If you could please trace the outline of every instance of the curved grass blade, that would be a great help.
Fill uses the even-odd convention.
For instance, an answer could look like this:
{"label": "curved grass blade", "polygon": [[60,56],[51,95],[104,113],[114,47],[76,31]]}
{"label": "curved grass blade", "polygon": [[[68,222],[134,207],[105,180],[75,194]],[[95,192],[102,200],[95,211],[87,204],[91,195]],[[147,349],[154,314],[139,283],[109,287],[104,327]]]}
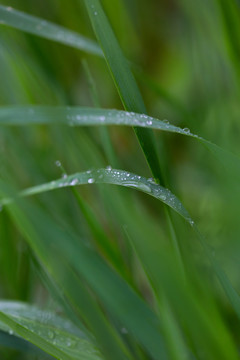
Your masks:
{"label": "curved grass blade", "polygon": [[6,6],[0,5],[0,24],[9,26],[28,33],[32,34],[67,45],[98,56],[102,56],[102,52],[96,42],[81,35],[75,32],[69,30],[65,28],[45,20],[25,13]]}
{"label": "curved grass blade", "polygon": [[[187,211],[182,204],[180,200],[167,189],[153,182],[152,179],[147,179],[144,177],[121,170],[107,169],[97,169],[99,170],[94,170],[75,174],[68,176],[65,179],[61,179],[27,189],[23,191],[18,195],[23,196],[28,196],[42,193],[48,191],[65,187],[88,184],[100,183],[104,183],[118,185],[133,188],[143,192],[156,198],[170,207],[186,220],[194,229],[203,248],[208,257],[211,264],[230,301],[238,316],[240,317],[240,300],[239,296],[231,284],[229,280],[219,264],[212,254],[212,252],[209,248],[194,222]],[[0,204],[5,205],[11,203],[13,199],[11,198],[6,198],[1,200]]]}
{"label": "curved grass blade", "polygon": [[63,124],[71,126],[105,126],[109,125],[128,126],[141,127],[184,135],[195,139],[202,143],[207,149],[211,151],[224,166],[228,170],[234,173],[240,179],[240,160],[236,155],[201,137],[192,133],[187,128],[183,129],[171,124],[166,120],[161,120],[142,114],[131,112],[80,107],[58,107],[44,106],[22,107],[15,106],[13,107],[0,107],[0,125],[11,126],[22,126],[44,124],[48,125],[53,124]]}
{"label": "curved grass blade", "polygon": [[[2,107],[0,110],[0,124],[5,125],[19,125],[42,124],[67,124],[73,126],[111,125],[117,125],[147,127],[158,130],[176,133],[194,138],[204,144],[224,166],[229,171],[233,172],[236,178],[240,178],[240,160],[237,156],[202,138],[193,134],[187,129],[182,129],[168,123],[148,116],[144,114],[139,114],[128,112],[113,110],[107,110],[72,107]],[[238,314],[240,311],[239,297],[229,283],[229,287],[226,281],[222,275],[219,266],[218,277],[223,285],[233,306]],[[214,259],[210,260],[215,269]],[[189,221],[192,221],[189,216]],[[233,289],[230,291],[227,289]]]}
{"label": "curved grass blade", "polygon": [[[157,184],[152,180],[126,171],[106,168],[108,169],[102,169],[94,170],[73,174],[60,179],[24,190],[18,195],[23,196],[28,196],[43,193],[51,190],[79,185],[98,183],[113,184],[136,189],[152,196],[160,200],[173,209],[192,225],[193,225],[193,221],[188,213],[176,196],[171,193],[171,191]],[[12,199],[4,199],[0,201],[3,206],[10,203]]]}
{"label": "curved grass blade", "polygon": [[56,358],[58,359],[75,360],[73,359],[99,360],[102,358],[100,354],[89,340],[76,328],[68,321],[60,318],[50,312],[42,311],[32,306],[23,303],[8,301],[0,301],[0,329],[6,331],[10,334],[14,334],[18,336],[22,337]]}

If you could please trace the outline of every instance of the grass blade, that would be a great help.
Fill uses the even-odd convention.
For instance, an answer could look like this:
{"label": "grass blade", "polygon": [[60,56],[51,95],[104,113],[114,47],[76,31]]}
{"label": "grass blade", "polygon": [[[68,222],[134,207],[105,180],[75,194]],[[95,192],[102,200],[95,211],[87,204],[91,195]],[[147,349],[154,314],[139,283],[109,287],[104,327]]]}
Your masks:
{"label": "grass blade", "polygon": [[[146,113],[146,109],[140,92],[131,70],[128,62],[124,56],[106,16],[99,0],[84,1],[85,2],[93,28],[99,43],[101,46],[107,63],[125,109],[131,111],[142,113]],[[153,175],[158,182],[163,182],[161,172],[159,161],[153,135],[151,131],[134,128],[136,134]]]}
{"label": "grass blade", "polygon": [[51,355],[58,359],[80,359],[78,358],[89,360],[100,360],[101,358],[100,354],[87,338],[69,322],[64,320],[49,312],[45,312],[27,304],[5,301],[0,301],[0,329],[7,331],[11,334],[15,334],[27,340]]}
{"label": "grass blade", "polygon": [[[41,257],[48,267],[57,262],[52,259],[62,259],[57,268],[62,278],[66,280],[65,286],[68,286],[71,278],[66,278],[64,273],[62,273],[62,263],[67,262],[68,266],[72,266],[74,270],[80,278],[85,280],[90,287],[99,297],[106,307],[113,315],[147,350],[155,359],[166,359],[165,349],[161,333],[161,327],[160,322],[157,317],[137,294],[132,289],[125,281],[121,278],[102,260],[98,254],[79,241],[78,237],[64,231],[54,222],[38,208],[21,203],[21,207],[13,203],[7,207],[11,215],[30,245],[37,255]],[[10,193],[2,183],[1,190],[2,193]],[[72,292],[77,292],[75,287]]]}
{"label": "grass blade", "polygon": [[[24,190],[19,194],[22,196],[27,196],[39,194],[48,191],[61,188],[87,184],[100,183],[119,185],[121,186],[133,188],[148,194],[158,199],[173,209],[192,225],[193,225],[193,221],[187,211],[179,200],[167,189],[159,185],[152,180],[132,173],[121,170],[109,169],[98,169],[75,174],[44,184]],[[2,205],[10,203],[11,199],[4,199],[0,201]]]}
{"label": "grass blade", "polygon": [[[76,323],[79,328],[79,321],[84,321],[89,330],[93,334],[92,338],[99,346],[106,359],[111,359],[110,354],[114,353],[116,360],[126,360],[126,350],[117,334],[107,321],[102,311],[87,289],[82,278],[80,279],[76,276],[76,272],[69,266],[69,260],[64,256],[60,254],[56,256],[56,250],[52,250],[51,240],[56,234],[56,225],[50,222],[49,227],[44,229],[44,224],[42,221],[43,213],[31,208],[30,212],[39,218],[36,225],[43,229],[45,234],[37,232],[29,219],[18,206],[9,207],[10,214],[22,234],[26,239],[31,247],[35,252],[42,265],[60,291],[64,301],[63,305],[64,309],[73,311],[76,319]],[[61,240],[56,249],[61,249]],[[48,242],[43,240],[49,238]],[[6,191],[10,191],[4,187]],[[68,305],[66,309],[65,303]],[[21,334],[26,339],[28,338]],[[44,220],[50,221],[45,218]]]}
{"label": "grass blade", "polygon": [[99,1],[97,0],[93,0],[89,1],[85,1],[86,6],[97,38],[101,47],[102,47],[109,69],[112,75],[124,106],[126,110],[145,113],[146,109],[141,95],[135,80],[131,71],[127,60],[124,56],[111,27]]}
{"label": "grass blade", "polygon": [[0,344],[1,348],[5,348],[19,351],[25,354],[30,354],[33,356],[41,356],[41,360],[52,360],[53,358],[52,356],[44,352],[40,349],[34,345],[23,339],[14,335],[10,335],[9,332],[7,332],[0,330]]}
{"label": "grass blade", "polygon": [[102,56],[102,52],[98,45],[94,41],[83,36],[75,32],[69,30],[65,28],[45,20],[25,13],[6,6],[0,5],[0,24],[9,26],[17,29],[32,34],[67,45],[98,56]]}
{"label": "grass blade", "polygon": [[[24,196],[28,196],[42,193],[48,191],[65,187],[69,187],[79,185],[98,183],[104,183],[118,185],[133,188],[152,196],[161,201],[170,207],[185,219],[194,229],[203,248],[209,259],[212,266],[230,301],[238,316],[240,316],[240,299],[238,295],[224,272],[214,257],[213,257],[211,249],[209,249],[203,237],[187,211],[177,197],[170,192],[170,191],[155,183],[151,180],[125,171],[108,169],[97,169],[99,170],[94,170],[75,174],[68,176],[64,179],[61,179],[27,189],[21,192],[19,195]],[[1,201],[2,205],[11,203],[12,199],[6,198]]]}
{"label": "grass blade", "polygon": [[64,124],[72,126],[83,126],[106,125],[115,125],[140,127],[165,131],[170,132],[179,133],[190,136],[197,137],[197,136],[190,133],[189,129],[182,129],[173,125],[169,124],[169,122],[165,120],[160,120],[143,114],[131,112],[115,110],[109,110],[97,108],[77,107],[55,106],[13,106],[9,107],[0,107],[0,125],[11,126],[22,126],[42,124]]}
{"label": "grass blade", "polygon": [[235,67],[238,77],[239,77],[240,73],[239,61],[238,61],[240,53],[240,34],[239,27],[240,25],[239,6],[236,1],[232,0],[228,1],[227,3],[223,0],[216,0],[220,10],[222,16],[222,20],[224,24],[224,28],[226,37],[226,44],[228,48],[230,55],[232,61]]}
{"label": "grass blade", "polygon": [[97,109],[81,107],[55,107],[47,106],[17,107],[0,107],[0,125],[9,126],[16,126],[62,124],[72,126],[108,126],[112,125],[123,126],[131,126],[145,128],[184,135],[195,139],[202,143],[207,149],[211,151],[216,158],[224,165],[227,170],[234,173],[240,179],[240,160],[236,155],[201,137],[192,133],[187,128],[183,129],[171,124],[166,120],[161,120],[142,114],[130,112],[115,110]]}

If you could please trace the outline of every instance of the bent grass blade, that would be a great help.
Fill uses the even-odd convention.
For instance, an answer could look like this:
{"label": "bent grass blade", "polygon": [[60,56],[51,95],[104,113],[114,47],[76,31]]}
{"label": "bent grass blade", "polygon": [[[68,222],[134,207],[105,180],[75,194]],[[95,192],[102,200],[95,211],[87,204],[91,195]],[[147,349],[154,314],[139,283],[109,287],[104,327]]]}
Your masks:
{"label": "bent grass blade", "polygon": [[[13,126],[19,125],[20,126],[38,124],[63,124],[73,126],[121,125],[126,126],[145,127],[179,134],[194,138],[203,144],[224,166],[227,170],[233,171],[236,177],[240,179],[240,159],[232,153],[227,151],[203,138],[191,133],[189,129],[182,129],[166,122],[143,114],[114,110],[108,110],[74,107],[59,107],[37,106],[35,107],[4,107],[0,108],[0,125]],[[110,181],[111,171],[105,179],[110,183],[137,188],[157,198],[164,202],[187,219],[190,224],[193,225],[193,221],[180,202],[175,196],[169,193],[164,195],[165,189],[160,187],[156,184],[152,184],[146,179],[133,174],[133,182],[129,184],[126,179],[124,183],[120,177],[128,174],[119,170],[114,170],[120,174],[116,174]],[[94,179],[93,174],[87,173],[80,173],[80,179],[76,180],[77,174],[71,176],[68,183],[62,180],[45,184],[25,190],[21,195],[28,195],[45,191],[59,187],[75,185],[80,181],[81,184],[91,183],[90,179]],[[205,250],[209,255],[210,261],[232,304],[237,314],[240,314],[240,303],[239,296],[233,288],[228,279],[223,276],[222,270],[213,257],[210,250],[204,245]],[[167,195],[173,196],[173,200],[172,204],[177,204],[177,210],[163,199]],[[97,180],[101,174],[101,170],[106,175],[106,170],[100,168],[95,175]],[[204,239],[203,241],[196,227],[194,227],[202,244],[206,244]],[[11,199],[3,199],[2,204],[7,203]],[[184,215],[180,213],[183,209]],[[160,189],[164,189],[163,193]]]}
{"label": "bent grass blade", "polygon": [[[223,287],[230,301],[238,316],[240,317],[240,300],[238,295],[224,272],[212,254],[205,240],[187,211],[182,204],[180,200],[167,189],[153,182],[153,180],[131,173],[122,170],[110,169],[100,169],[75,174],[54,181],[30,188],[26,189],[19,193],[20,196],[27,196],[39,194],[48,191],[61,188],[89,184],[99,184],[103,183],[108,184],[118,185],[135,189],[152,196],[161,201],[170,207],[186,220],[193,228],[207,256],[216,275]],[[1,205],[6,205],[10,203],[15,199],[12,198],[6,198],[1,200]]]}
{"label": "bent grass blade", "polygon": [[[177,197],[171,193],[171,191],[157,184],[152,180],[126,171],[114,169],[110,169],[100,169],[77,173],[60,179],[24,190],[18,195],[23,196],[27,196],[39,194],[48,191],[61,188],[79,185],[98,183],[99,184],[103,183],[108,184],[118,185],[135,189],[150,195],[160,200],[178,213],[193,226],[193,221],[185,208]],[[3,206],[13,201],[10,199],[4,199],[0,201]]]}

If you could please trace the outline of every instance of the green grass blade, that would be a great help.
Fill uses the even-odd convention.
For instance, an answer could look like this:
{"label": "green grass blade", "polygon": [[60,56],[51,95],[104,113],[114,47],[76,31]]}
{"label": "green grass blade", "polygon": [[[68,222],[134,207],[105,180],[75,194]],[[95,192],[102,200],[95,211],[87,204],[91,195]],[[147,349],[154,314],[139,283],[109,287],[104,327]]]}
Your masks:
{"label": "green grass blade", "polygon": [[104,255],[115,265],[117,269],[121,270],[122,275],[125,271],[124,264],[117,250],[117,248],[112,245],[110,237],[106,234],[101,224],[96,217],[94,213],[88,205],[80,196],[76,190],[73,186],[72,190],[79,206],[87,222],[96,241],[97,246]]}
{"label": "green grass blade", "polygon": [[[226,169],[232,171],[236,176],[240,177],[240,165],[239,158],[233,154],[204,139],[193,134],[187,129],[182,129],[180,128],[154,118],[149,117],[143,114],[138,114],[114,110],[89,109],[85,108],[71,108],[61,107],[63,108],[44,107],[22,108],[7,107],[5,108],[1,108],[0,115],[0,123],[3,125],[20,125],[39,124],[62,123],[69,124],[73,126],[82,125],[80,126],[101,125],[119,125],[148,127],[155,129],[176,133],[192,137],[201,142],[223,163]],[[238,301],[238,296],[232,295],[236,293],[232,288],[232,292],[228,292],[226,285],[224,287],[232,304],[238,314],[240,307]],[[220,276],[220,280],[222,284],[227,284],[224,278]],[[217,274],[221,274],[220,269]],[[148,185],[148,183],[143,185]]]}
{"label": "green grass blade", "polygon": [[[99,306],[90,294],[83,281],[76,276],[76,272],[69,266],[69,259],[61,255],[57,256],[55,250],[52,250],[51,244],[51,240],[56,234],[56,228],[53,223],[48,224],[47,233],[36,232],[33,224],[29,221],[29,217],[24,214],[25,213],[16,206],[9,208],[11,216],[22,234],[26,239],[31,247],[35,252],[46,272],[48,272],[64,298],[64,303],[62,304],[68,312],[69,308],[74,312],[77,319],[76,323],[79,328],[79,319],[83,320],[99,346],[106,359],[111,359],[110,354],[114,353],[116,360],[125,360],[127,351],[120,339],[110,324],[106,319],[102,311]],[[44,216],[42,212],[36,212],[36,208],[29,211],[40,219],[36,222],[38,227],[43,230],[46,223],[41,221]],[[61,249],[61,241],[56,247]],[[4,185],[5,191],[10,191]],[[64,306],[67,301],[68,308]],[[54,260],[56,257],[57,261]]]}
{"label": "green grass blade", "polygon": [[[146,245],[146,239],[141,239],[141,234],[137,234],[137,241],[134,237],[134,234],[129,233],[129,240],[142,264],[154,290],[157,299],[159,303],[160,312],[166,341],[175,344],[168,347],[171,359],[182,358],[182,354],[184,353],[191,358],[188,346],[184,347],[184,340],[189,340],[189,336],[198,348],[204,348],[207,354],[206,359],[211,360],[216,353],[216,357],[221,358],[238,359],[237,350],[234,341],[228,333],[228,328],[224,322],[220,313],[213,302],[212,294],[205,289],[205,279],[201,278],[201,285],[204,289],[200,297],[195,288],[196,284],[192,285],[189,281],[189,267],[185,277],[183,276],[180,265],[176,261],[171,250],[167,251],[163,248],[162,244],[156,244],[149,238]],[[209,270],[214,270],[237,314],[239,313],[240,305],[239,297],[226,275],[215,259],[211,257],[211,251],[196,227],[194,228],[197,233],[204,250],[202,256],[209,258],[212,268]],[[186,339],[180,329],[179,333],[177,324],[185,327],[185,335],[189,331]],[[169,304],[174,314],[169,313]],[[216,336],[216,329],[218,329],[218,336]],[[178,347],[182,350],[178,354]],[[198,328],[193,325],[198,323]],[[171,334],[169,331],[169,326],[171,329]],[[202,298],[203,294],[205,299]]]}
{"label": "green grass blade", "polygon": [[[154,274],[156,289],[161,292],[163,287],[166,291],[166,295],[172,309],[176,315],[179,323],[185,328],[187,336],[191,338],[195,345],[194,347],[204,349],[205,353],[203,358],[210,360],[215,357],[219,359],[229,358],[236,360],[239,356],[237,347],[233,338],[229,333],[228,325],[226,325],[221,313],[216,305],[213,295],[208,291],[210,284],[204,283],[201,278],[201,286],[197,277],[194,282],[188,280],[192,277],[190,275],[183,285],[183,279],[180,272],[175,267],[174,259],[166,253],[166,255],[159,266],[161,270]],[[153,261],[156,265],[157,256],[153,254]],[[200,292],[196,292],[196,288],[197,282],[200,287]],[[192,326],[197,323],[199,326]]]}
{"label": "green grass blade", "polygon": [[176,319],[175,319],[173,314],[167,301],[164,297],[161,297],[161,303],[160,312],[162,316],[163,320],[165,336],[170,345],[169,346],[169,352],[171,355],[171,359],[174,360],[181,360],[184,356],[187,360],[188,356],[188,350],[184,340],[182,336],[181,331],[178,326]]}
{"label": "green grass blade", "polygon": [[[90,1],[86,0],[85,4],[87,8],[92,25],[99,43],[102,48],[105,58],[123,104],[126,110],[142,113],[146,113],[146,109],[140,92],[131,70],[128,62],[124,56],[113,31],[103,10],[99,0],[92,0]],[[162,176],[158,157],[153,135],[151,131],[134,128],[135,132],[137,136],[147,161],[156,180],[162,182]]]}
{"label": "green grass blade", "polygon": [[[44,184],[26,189],[19,194],[22,196],[27,196],[39,194],[48,191],[61,188],[74,186],[78,185],[103,183],[123,186],[136,189],[152,196],[158,199],[173,209],[192,225],[193,225],[193,221],[188,213],[176,196],[171,193],[171,191],[159,185],[152,180],[126,171],[113,169],[98,169],[75,174]],[[11,199],[4,199],[0,201],[2,205],[12,202]]]}
{"label": "green grass blade", "polygon": [[0,125],[11,126],[18,126],[40,124],[64,124],[72,126],[116,125],[127,126],[140,127],[165,131],[170,132],[179,133],[190,136],[197,137],[197,136],[190,133],[189,129],[182,129],[171,124],[166,120],[160,120],[143,114],[125,111],[100,109],[94,108],[80,107],[52,106],[34,106],[30,107],[18,106],[13,106],[9,107],[0,107]]}
{"label": "green grass blade", "polygon": [[183,129],[173,125],[166,121],[151,117],[144,114],[115,110],[96,109],[81,107],[57,107],[45,106],[19,107],[15,107],[0,107],[0,125],[9,126],[18,126],[37,125],[44,124],[48,125],[53,124],[63,124],[71,126],[107,126],[112,125],[141,127],[184,135],[195,139],[202,143],[207,149],[211,151],[216,158],[224,165],[226,169],[234,173],[240,178],[240,159],[232,153],[201,137],[192,133],[187,128]]}
{"label": "green grass blade", "polygon": [[[125,281],[121,278],[91,249],[80,242],[78,237],[73,236],[61,228],[39,209],[35,207],[24,204],[20,207],[13,203],[7,207],[11,215],[30,245],[37,255],[44,259],[44,264],[48,266],[57,262],[59,271],[62,278],[66,280],[65,286],[69,286],[70,278],[65,279],[65,272],[62,274],[62,263],[67,262],[74,270],[79,275],[80,279],[84,279],[90,287],[99,297],[106,307],[118,321],[123,326],[142,344],[155,359],[166,359],[165,348],[161,333],[161,327],[160,322],[157,317],[144,302],[131,288]],[[7,194],[6,186],[2,184],[1,188],[1,192]],[[71,289],[76,292],[78,288]]]}
{"label": "green grass blade", "polygon": [[209,248],[203,236],[199,231],[195,224],[194,223],[194,228],[200,242],[214,270],[216,275],[224,290],[229,300],[239,319],[240,319],[240,297],[239,295],[230,282],[228,278],[222,268],[221,268],[213,250]]}
{"label": "green grass blade", "polygon": [[[40,254],[39,244],[35,244],[40,240],[33,238],[32,242],[36,253],[41,259],[41,261],[51,274],[54,281],[59,287],[65,298],[74,312],[77,318],[81,318],[92,333],[94,337],[94,340],[104,355],[106,359],[111,359],[110,354],[114,353],[115,358],[119,360],[125,360],[127,351],[125,346],[120,340],[119,336],[107,320],[99,306],[95,300],[89,292],[89,290],[85,285],[83,279],[76,276],[76,272],[69,265],[69,259],[58,252],[59,256],[59,260],[54,263],[43,253]],[[29,241],[30,233],[25,231],[19,226],[25,237]],[[45,250],[52,252],[45,243]],[[61,249],[61,245],[57,247]],[[51,234],[54,233],[51,229]],[[51,238],[48,234],[49,240]]]}
{"label": "green grass blade", "polygon": [[226,37],[226,44],[229,50],[231,58],[235,67],[237,73],[239,78],[240,72],[239,62],[240,48],[240,29],[239,31],[240,21],[239,4],[234,0],[230,0],[227,2],[223,0],[216,0],[222,14],[222,18]]}
{"label": "green grass blade", "polygon": [[[118,161],[114,150],[112,144],[110,134],[108,129],[104,128],[100,128],[99,131],[106,156],[108,160],[114,167],[118,167]],[[86,75],[88,83],[89,89],[90,94],[91,96],[93,107],[98,108],[102,107],[101,106],[100,100],[98,94],[96,84],[92,75],[90,69],[86,60],[83,60],[82,62]]]}
{"label": "green grass blade", "polygon": [[[29,342],[21,338],[7,332],[0,330],[0,347],[3,348],[20,351],[22,353],[31,355],[36,357],[37,356],[41,356],[41,360],[50,360],[55,359],[50,355],[48,354]],[[11,332],[12,331],[8,328],[10,330],[7,330]]]}
{"label": "green grass blade", "polygon": [[49,312],[45,312],[27,304],[5,301],[0,301],[0,328],[12,334],[22,337],[56,358],[59,359],[72,359],[101,360],[101,355],[100,354],[89,340],[69,322],[64,320]]}
{"label": "green grass blade", "polygon": [[[118,185],[136,189],[154,197],[170,207],[185,219],[194,229],[197,234],[205,252],[207,255],[215,272],[225,291],[230,301],[238,316],[240,313],[240,299],[234,288],[232,286],[228,278],[212,255],[210,250],[194,222],[187,211],[177,197],[170,192],[170,191],[155,183],[150,179],[121,170],[107,169],[97,169],[99,170],[94,170],[75,174],[68,176],[64,179],[61,179],[27,189],[20,193],[21,196],[27,196],[39,194],[48,191],[61,188],[87,184],[97,184],[101,183]],[[2,205],[11,203],[12,199],[8,198],[0,200]]]}
{"label": "green grass blade", "polygon": [[102,56],[102,52],[98,45],[94,41],[83,36],[75,32],[69,30],[65,28],[45,20],[25,13],[6,6],[0,5],[0,25],[6,25],[28,33],[32,34],[70,46],[81,50],[85,52],[99,56]]}
{"label": "green grass blade", "polygon": [[145,113],[146,109],[141,95],[135,80],[131,71],[127,60],[124,56],[111,27],[99,1],[97,0],[93,0],[89,1],[85,1],[86,6],[97,38],[101,47],[102,47],[108,66],[114,80],[120,96],[126,110]]}

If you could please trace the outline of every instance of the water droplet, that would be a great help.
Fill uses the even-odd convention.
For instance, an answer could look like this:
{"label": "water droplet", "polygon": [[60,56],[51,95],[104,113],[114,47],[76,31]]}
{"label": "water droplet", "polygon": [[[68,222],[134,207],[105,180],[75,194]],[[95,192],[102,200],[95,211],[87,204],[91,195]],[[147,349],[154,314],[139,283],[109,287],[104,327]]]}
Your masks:
{"label": "water droplet", "polygon": [[112,169],[112,167],[110,165],[106,167],[106,170],[111,171]]}
{"label": "water droplet", "polygon": [[9,335],[13,335],[14,331],[13,333],[13,330],[10,329],[9,331]]}
{"label": "water droplet", "polygon": [[146,184],[140,183],[138,187],[140,189],[145,192],[151,193],[149,192],[151,192],[151,188],[147,185]]}
{"label": "water droplet", "polygon": [[96,10],[94,13],[95,16],[98,14]]}
{"label": "water droplet", "polygon": [[156,184],[155,180],[153,179],[155,178],[149,178],[148,181],[153,184]]}
{"label": "water droplet", "polygon": [[78,179],[76,178],[72,180],[71,179],[70,185],[73,186],[77,184],[78,183]]}
{"label": "water droplet", "polygon": [[5,9],[7,9],[7,11],[12,11],[13,9],[13,8],[9,6]]}
{"label": "water droplet", "polygon": [[121,333],[124,334],[128,334],[128,330],[124,327],[122,328],[121,329]]}
{"label": "water droplet", "polygon": [[183,130],[186,134],[190,133],[190,132],[189,128],[184,128]]}
{"label": "water droplet", "polygon": [[55,335],[53,331],[49,330],[47,334],[49,339],[53,339]]}
{"label": "water droplet", "polygon": [[151,120],[147,120],[146,124],[148,125],[152,125],[152,121]]}
{"label": "water droplet", "polygon": [[89,178],[88,181],[89,184],[91,184],[95,182],[95,179],[93,178]]}
{"label": "water droplet", "polygon": [[67,342],[67,347],[70,347],[72,344],[71,339],[68,339]]}
{"label": "water droplet", "polygon": [[60,161],[58,159],[55,163],[55,164],[57,167],[61,167],[62,165]]}
{"label": "water droplet", "polygon": [[74,339],[69,339],[71,338],[67,339],[67,347],[71,347],[72,348],[76,347],[77,343]]}

